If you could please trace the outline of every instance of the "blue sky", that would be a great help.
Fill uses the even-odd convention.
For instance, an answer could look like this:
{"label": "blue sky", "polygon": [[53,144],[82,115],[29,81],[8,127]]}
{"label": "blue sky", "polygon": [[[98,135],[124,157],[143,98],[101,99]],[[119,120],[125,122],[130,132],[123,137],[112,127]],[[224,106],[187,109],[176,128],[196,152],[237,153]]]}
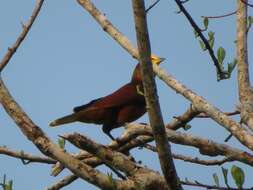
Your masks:
{"label": "blue sky", "polygon": [[[56,141],[59,134],[78,132],[84,134],[101,143],[106,143],[110,140],[102,132],[100,126],[77,123],[53,129],[48,127],[49,122],[72,111],[72,107],[86,103],[93,99],[109,94],[130,80],[133,69],[137,62],[102,30],[89,14],[75,1],[67,1],[55,0],[45,2],[40,14],[28,36],[8,65],[3,74],[3,78],[12,94],[33,120],[37,124],[45,131],[50,138]],[[175,13],[178,9],[174,1],[162,1],[148,13],[149,30],[152,52],[167,59],[161,66],[187,86],[224,111],[233,111],[238,101],[236,78],[236,72],[233,73],[230,80],[216,82],[216,72],[209,55],[201,50],[190,26],[184,16]],[[4,173],[14,181],[14,189],[44,189],[69,173],[65,171],[57,179],[49,175],[51,169],[49,165],[36,164],[24,165],[19,160],[0,155],[0,180]],[[30,0],[22,1],[13,1],[3,0],[0,4],[0,57],[4,55],[8,46],[12,44],[21,31],[21,21],[26,22],[34,6],[34,1]],[[95,5],[106,14],[113,24],[135,44],[136,42],[131,5],[131,1],[104,1],[94,0]],[[0,120],[1,124],[0,145],[5,145],[14,150],[21,150],[35,154],[40,154],[38,150],[23,136],[21,132],[9,118],[0,106]],[[226,50],[227,54],[225,62],[232,61],[235,56],[235,15],[227,18],[210,21],[209,28],[215,32],[215,50],[222,45]],[[189,102],[169,88],[162,81],[157,80],[158,91],[163,115],[165,123],[169,122],[173,117],[181,114],[188,108]],[[202,22],[200,16],[219,15],[234,11],[236,7],[236,1],[204,0],[206,1],[190,1],[186,7],[198,23]],[[179,176],[191,180],[197,180],[204,183],[213,184],[212,174],[217,171],[221,177],[221,169],[217,167],[207,167],[185,163],[181,161],[175,161]],[[222,143],[229,133],[209,119],[196,119],[191,122],[192,128],[188,132],[192,134],[212,139]],[[160,170],[156,157],[153,153],[143,150],[134,150],[137,159],[156,170]],[[173,152],[194,156],[198,156],[198,151],[192,148],[172,145]],[[82,181],[78,180],[65,189],[73,190],[81,187],[93,190],[98,189]],[[228,143],[237,147],[242,147],[236,140],[233,139]],[[112,132],[114,136],[120,135],[123,129],[117,129]],[[248,174],[246,181],[247,186],[253,186]],[[249,174],[252,170],[244,165],[240,165]],[[138,121],[149,122],[146,115]],[[68,144],[67,148],[71,151],[77,150]],[[252,52],[252,43],[249,44],[249,52]],[[250,32],[248,41],[252,42],[252,36]],[[252,54],[249,54],[249,60],[252,61]],[[147,5],[155,1],[148,0]],[[224,166],[229,168],[231,163]],[[252,14],[252,8],[248,11]],[[252,66],[249,71],[252,73]],[[192,189],[188,187],[184,189]]]}

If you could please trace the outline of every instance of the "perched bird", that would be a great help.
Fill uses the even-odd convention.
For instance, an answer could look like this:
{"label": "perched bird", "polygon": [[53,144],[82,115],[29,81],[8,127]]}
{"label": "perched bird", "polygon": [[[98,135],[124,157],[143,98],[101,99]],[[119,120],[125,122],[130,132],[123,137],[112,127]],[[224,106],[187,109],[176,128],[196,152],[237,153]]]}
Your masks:
{"label": "perched bird", "polygon": [[[113,129],[121,126],[126,123],[131,122],[136,120],[146,113],[146,107],[145,98],[143,95],[143,91],[142,78],[140,68],[140,63],[135,68],[130,82],[126,84],[111,94],[97,99],[93,100],[86,104],[81,106],[75,107],[72,114],[62,117],[50,123],[51,127],[60,125],[79,121],[79,122],[99,124],[103,124],[102,128],[104,133],[108,135],[113,141],[114,139],[110,132]],[[164,59],[152,55],[151,59],[152,63],[159,65]]]}

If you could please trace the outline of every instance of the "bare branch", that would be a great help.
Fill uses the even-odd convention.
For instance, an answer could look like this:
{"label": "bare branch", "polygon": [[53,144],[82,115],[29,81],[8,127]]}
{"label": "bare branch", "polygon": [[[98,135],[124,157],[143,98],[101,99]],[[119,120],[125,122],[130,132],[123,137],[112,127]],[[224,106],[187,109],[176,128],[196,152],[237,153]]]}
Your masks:
{"label": "bare branch", "polygon": [[[234,161],[229,158],[225,158],[221,160],[206,160],[200,159],[197,157],[194,158],[187,156],[179,154],[174,154],[173,152],[172,156],[174,159],[178,159],[183,161],[193,163],[207,166],[216,165],[221,165],[225,163]],[[147,145],[144,145],[144,147],[154,152],[158,152],[157,151],[156,147],[149,144],[145,144]]]}
{"label": "bare branch", "polygon": [[190,106],[183,115],[175,117],[175,119],[173,121],[166,125],[166,128],[174,130],[176,130],[182,127],[184,128],[187,123],[189,122],[195,117],[199,115],[199,113],[191,104]]}
{"label": "bare branch", "polygon": [[253,89],[251,86],[249,78],[248,58],[247,39],[247,5],[242,1],[238,0],[237,21],[237,44],[236,42],[237,50],[237,68],[238,72],[237,76],[239,93],[240,104],[241,118],[242,123],[246,124],[253,132]]}
{"label": "bare branch", "polygon": [[158,148],[158,154],[162,171],[167,183],[169,189],[177,190],[181,190],[182,188],[179,183],[174,163],[171,154],[170,146],[168,142],[166,137],[164,124],[159,103],[154,75],[152,67],[151,58],[151,51],[149,39],[148,29],[146,19],[145,7],[144,0],[132,0],[132,4],[134,16],[136,32],[138,48],[139,52],[139,61],[141,65],[141,69],[142,79],[147,110],[156,145]]}
{"label": "bare branch", "polygon": [[6,147],[0,146],[0,154],[6,155],[16,158],[21,159],[23,161],[28,161],[28,163],[37,162],[39,163],[54,164],[56,163],[56,161],[50,158],[46,157],[36,156],[26,153],[22,151],[14,151],[10,150]]}
{"label": "bare branch", "polygon": [[242,0],[240,1],[250,7],[253,7],[253,4],[251,4],[247,1],[249,0]]}
{"label": "bare branch", "polygon": [[87,151],[96,156],[100,159],[106,164],[123,172],[128,176],[128,180],[132,180],[137,187],[141,187],[141,189],[151,189],[153,188],[149,188],[155,184],[159,186],[159,189],[164,190],[168,190],[168,189],[164,180],[158,173],[150,169],[142,167],[138,165],[132,161],[126,156],[123,154],[119,152],[114,151],[108,148],[93,141],[88,138],[77,133],[75,133],[70,135],[66,135],[62,138],[64,138],[79,148]]}
{"label": "bare branch", "polygon": [[[177,144],[189,146],[197,148],[201,154],[211,156],[224,156],[228,158],[229,159],[239,161],[251,166],[253,166],[253,155],[248,152],[235,148],[225,144],[215,142],[211,140],[200,137],[194,136],[189,134],[171,130],[167,129],[166,131],[169,142],[170,141]],[[138,142],[142,145],[152,141],[152,137],[147,137],[146,135],[150,134],[152,131],[150,127],[142,125],[132,124],[133,125],[129,126],[127,130],[132,130],[131,134],[135,133],[135,135],[139,134],[139,137],[135,140]]]}
{"label": "bare branch", "polygon": [[123,154],[121,153],[112,151],[101,145],[95,142],[84,136],[77,133],[73,133],[75,134],[71,134],[63,136],[62,137],[79,148],[89,152],[90,153],[98,157],[99,158],[108,165],[112,167],[115,167],[126,174],[128,176],[134,175],[137,171],[138,167]]}
{"label": "bare branch", "polygon": [[104,14],[100,12],[90,0],[77,0],[80,5],[89,12],[92,17],[100,24],[104,31],[108,33],[115,41],[119,43],[119,45],[132,55],[133,57],[137,59],[138,57],[138,51],[131,43],[128,39],[128,38],[123,35],[115,26],[113,26],[111,22],[106,18]]}
{"label": "bare branch", "polygon": [[[236,115],[240,114],[240,111],[238,110],[234,110],[236,111],[228,112],[223,112],[225,115],[230,116]],[[210,116],[208,116],[208,115],[204,113],[201,113],[197,115],[196,118],[210,118]]]}
{"label": "bare branch", "polygon": [[253,150],[253,137],[248,131],[243,128],[236,122],[218,109],[206,101],[203,97],[199,96],[191,90],[187,88],[187,87],[180,83],[174,78],[170,75],[164,70],[160,68],[156,65],[153,65],[154,70],[158,77],[162,80],[170,87],[176,91],[178,93],[179,93],[187,99],[190,100],[197,111],[206,113],[211,118],[222,126],[230,132],[243,144],[252,150]]}
{"label": "bare branch", "polygon": [[203,18],[213,19],[217,19],[226,17],[230,16],[235,15],[237,11],[233,11],[233,12],[221,15],[215,16],[200,16]]}
{"label": "bare branch", "polygon": [[8,48],[8,50],[6,54],[4,56],[0,63],[0,74],[5,67],[20,45],[25,38],[33,24],[38,15],[43,4],[44,0],[37,0],[36,3],[35,7],[29,20],[27,24],[22,24],[23,28],[22,32],[21,32],[16,41],[12,46],[13,47]]}
{"label": "bare branch", "polygon": [[[201,187],[206,189],[219,190],[238,190],[238,188],[224,187],[219,187],[211,185],[209,185],[197,182],[198,181],[193,182],[187,181],[181,181],[180,183],[183,185],[198,187]],[[243,189],[239,189],[242,190],[252,190],[253,188],[241,188]]]}
{"label": "bare branch", "polygon": [[145,12],[146,12],[146,14],[154,7],[160,2],[160,0],[156,0],[153,4],[148,7]]}
{"label": "bare branch", "polygon": [[48,190],[58,190],[70,184],[76,180],[77,178],[78,180],[78,177],[72,174],[70,175],[69,175],[65,177],[50,187],[46,189]]}

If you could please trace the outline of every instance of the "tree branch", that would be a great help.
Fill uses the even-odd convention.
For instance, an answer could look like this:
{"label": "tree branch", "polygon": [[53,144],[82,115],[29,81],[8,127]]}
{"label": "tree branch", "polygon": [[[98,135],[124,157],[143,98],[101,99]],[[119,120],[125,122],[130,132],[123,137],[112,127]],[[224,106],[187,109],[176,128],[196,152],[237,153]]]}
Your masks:
{"label": "tree branch", "polygon": [[161,1],[159,0],[157,0],[145,10],[146,14],[154,7]]}
{"label": "tree branch", "polygon": [[247,4],[246,4],[240,0],[238,0],[237,3],[238,8],[237,13],[237,44],[236,42],[237,50],[237,66],[238,74],[237,73],[238,86],[240,103],[241,119],[242,123],[246,124],[253,132],[253,89],[251,86],[249,78],[248,59],[247,38]]}
{"label": "tree branch", "polygon": [[[229,158],[225,158],[221,160],[206,160],[200,159],[197,157],[194,158],[187,156],[179,154],[174,154],[173,152],[172,157],[175,159],[181,160],[187,162],[203,165],[207,166],[220,165],[224,164],[225,163],[233,161]],[[157,148],[156,147],[149,144],[145,144],[147,145],[144,145],[144,147],[154,152],[157,152]]]}
{"label": "tree branch", "polygon": [[138,57],[138,53],[137,49],[133,46],[132,45],[128,38],[123,35],[105,16],[105,14],[101,13],[90,0],[77,0],[80,5],[98,22],[105,32],[107,32],[115,41],[119,43],[119,45],[132,55],[133,57],[137,59]]}
{"label": "tree branch", "polygon": [[96,186],[103,189],[111,189],[115,184],[118,189],[123,190],[133,188],[134,184],[130,181],[122,181],[116,180],[114,185],[108,177],[108,176],[96,170],[84,163],[76,159],[72,156],[68,154],[58,146],[53,143],[44,133],[38,126],[34,124],[32,120],[29,117],[15,101],[11,96],[4,84],[0,78],[0,101],[6,111],[9,115],[16,123],[26,137],[44,154],[57,160],[75,174],[79,177]]}
{"label": "tree branch", "polygon": [[184,128],[186,125],[188,123],[194,118],[198,116],[199,114],[199,112],[193,107],[195,106],[190,105],[190,106],[183,115],[175,117],[175,119],[166,125],[166,128],[173,130],[176,130],[182,127]]}
{"label": "tree branch", "polygon": [[[162,80],[169,86],[174,90],[182,95],[193,103],[193,105],[199,112],[203,112],[210,116],[214,120],[233,134],[241,143],[245,145],[253,151],[253,137],[244,129],[240,127],[240,125],[220,111],[219,109],[210,104],[203,98],[199,96],[186,87],[180,83],[170,75],[167,74],[164,70],[160,68],[156,65],[153,65],[154,72],[158,75],[161,80]],[[129,40],[118,31],[106,18],[89,0],[78,0],[81,6],[86,9],[103,28],[106,28],[106,32],[114,39],[126,50],[134,57],[137,58],[138,56],[138,52],[132,45]]]}
{"label": "tree branch", "polygon": [[191,90],[187,88],[187,87],[180,83],[174,78],[170,75],[164,70],[160,68],[156,65],[153,65],[154,70],[158,77],[162,80],[170,87],[178,93],[179,93],[187,99],[192,102],[193,105],[197,111],[206,113],[211,118],[222,126],[230,132],[243,144],[252,150],[253,150],[253,138],[251,134],[246,130],[239,125],[239,124],[215,107],[206,101],[203,97],[199,96]]}
{"label": "tree branch", "polygon": [[[172,142],[177,144],[189,146],[197,148],[201,154],[211,156],[224,156],[228,158],[229,159],[239,161],[251,166],[253,166],[253,155],[247,152],[230,146],[225,144],[215,142],[211,140],[200,137],[194,136],[189,134],[171,130],[167,129],[166,132],[168,140]],[[146,135],[152,134],[152,129],[148,126],[140,125],[134,124],[136,125],[132,125],[126,130],[132,131],[131,133],[139,136],[135,140],[140,144],[145,144],[152,141],[152,137]]]}
{"label": "tree branch", "polygon": [[78,180],[78,177],[72,174],[70,175],[69,175],[65,177],[50,187],[46,189],[48,190],[58,190],[70,184],[76,180],[77,178]]}
{"label": "tree branch", "polygon": [[9,156],[23,160],[21,161],[25,163],[27,163],[24,161],[28,161],[28,163],[37,162],[39,163],[54,164],[56,163],[56,161],[50,158],[46,157],[36,156],[26,153],[22,151],[14,151],[10,150],[6,147],[2,146],[0,146],[0,154],[6,155]]}
{"label": "tree branch", "polygon": [[175,1],[178,6],[190,23],[193,28],[198,34],[201,39],[205,45],[205,46],[208,51],[210,56],[213,61],[216,68],[219,76],[221,80],[227,78],[225,73],[219,63],[215,55],[213,50],[208,41],[202,33],[201,29],[200,29],[191,16],[184,7],[181,1],[179,0],[175,0]]}
{"label": "tree branch", "polygon": [[18,37],[16,41],[12,46],[13,47],[8,48],[8,50],[6,54],[4,56],[0,63],[0,74],[5,67],[20,45],[25,38],[33,24],[38,15],[43,4],[44,0],[37,0],[36,3],[35,7],[29,20],[27,24],[24,24],[22,25],[23,29],[19,36]]}
{"label": "tree branch", "polygon": [[[219,190],[238,190],[238,188],[224,187],[218,187],[213,185],[209,185],[197,182],[198,181],[193,182],[187,181],[181,181],[181,184],[184,185],[196,187],[201,187],[206,189]],[[242,190],[253,190],[253,188],[241,188],[243,189],[239,189]]]}
{"label": "tree branch", "polygon": [[136,187],[141,187],[141,189],[146,190],[151,190],[153,185],[155,184],[159,186],[159,189],[164,190],[168,190],[168,189],[164,180],[158,173],[150,169],[142,167],[138,165],[132,161],[126,156],[123,154],[119,152],[114,151],[108,148],[93,141],[88,138],[77,133],[73,133],[75,134],[66,135],[62,138],[64,138],[79,148],[89,152],[94,155],[100,159],[105,163],[111,167],[115,168],[125,173],[129,179],[133,180],[134,183]]}
{"label": "tree branch", "polygon": [[177,190],[181,190],[182,188],[179,183],[174,163],[171,154],[171,149],[166,137],[164,124],[160,108],[154,76],[151,60],[151,50],[150,46],[148,30],[147,26],[145,9],[145,5],[143,0],[132,0],[133,11],[134,15],[135,24],[137,40],[139,55],[139,61],[141,65],[141,70],[142,80],[143,84],[147,110],[149,117],[150,123],[158,150],[158,154],[162,171],[167,183],[169,189]]}

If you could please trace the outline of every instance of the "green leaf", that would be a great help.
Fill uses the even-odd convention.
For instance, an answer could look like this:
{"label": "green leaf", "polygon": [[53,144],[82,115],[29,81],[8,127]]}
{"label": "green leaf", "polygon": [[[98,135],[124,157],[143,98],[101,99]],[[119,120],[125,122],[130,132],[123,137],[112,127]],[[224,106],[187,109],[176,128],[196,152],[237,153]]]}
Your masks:
{"label": "green leaf", "polygon": [[203,41],[201,40],[199,40],[200,46],[203,51],[206,51],[206,47]]}
{"label": "green leaf", "polygon": [[210,47],[213,48],[215,39],[214,36],[214,32],[210,31],[209,30],[208,35],[209,39],[208,40]]}
{"label": "green leaf", "polygon": [[222,65],[226,55],[226,52],[224,48],[223,47],[219,47],[219,49],[217,51],[217,55],[219,64]]}
{"label": "green leaf", "polygon": [[65,145],[66,143],[65,139],[61,138],[58,139],[58,144],[61,149],[65,149]]}
{"label": "green leaf", "polygon": [[210,47],[213,48],[214,44],[214,40],[216,39],[212,38],[208,40]]}
{"label": "green leaf", "polygon": [[237,59],[234,59],[234,61],[230,63],[228,63],[228,72],[231,76],[231,74],[237,64]]}
{"label": "green leaf", "polygon": [[234,180],[238,188],[241,189],[243,186],[245,178],[245,176],[244,172],[241,168],[234,165],[233,165],[231,169],[231,173]]}
{"label": "green leaf", "polygon": [[214,34],[216,34],[212,31],[209,31],[208,34],[209,39],[210,39],[214,38]]}
{"label": "green leaf", "polygon": [[217,187],[220,187],[219,179],[217,174],[215,173],[214,172],[213,177],[214,181]]}
{"label": "green leaf", "polygon": [[5,186],[5,190],[12,190],[13,182],[11,179],[9,182],[8,180],[8,182]]}
{"label": "green leaf", "polygon": [[228,178],[227,177],[228,173],[228,169],[227,169],[223,167],[222,166],[222,171],[224,179],[224,181],[227,187],[230,188],[228,182]]}
{"label": "green leaf", "polygon": [[209,23],[209,19],[206,17],[204,17],[203,22],[205,29],[206,30],[207,30]]}
{"label": "green leaf", "polygon": [[117,190],[117,188],[115,180],[114,181],[112,173],[107,173],[110,184],[111,184],[112,190]]}

